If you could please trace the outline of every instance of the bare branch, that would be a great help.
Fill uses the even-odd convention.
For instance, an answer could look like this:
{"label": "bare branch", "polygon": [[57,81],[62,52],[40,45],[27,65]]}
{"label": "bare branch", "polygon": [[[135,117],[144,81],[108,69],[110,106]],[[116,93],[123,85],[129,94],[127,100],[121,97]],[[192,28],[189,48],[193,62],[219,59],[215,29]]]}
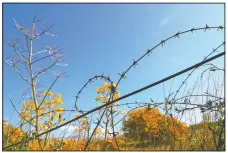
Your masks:
{"label": "bare branch", "polygon": [[55,66],[58,61],[55,61],[53,64],[46,68],[41,71],[36,75],[35,76],[33,79],[34,80],[42,73],[43,73],[54,66]]}
{"label": "bare branch", "polygon": [[32,54],[32,56],[37,55],[41,53],[47,52],[49,50],[42,50],[42,51]]}
{"label": "bare branch", "polygon": [[8,61],[5,59],[4,59],[7,64],[12,67],[13,67],[13,68],[18,75],[26,82],[29,84],[31,84],[26,78],[22,76],[16,67],[15,63],[9,63],[9,61]]}
{"label": "bare branch", "polygon": [[42,31],[39,35],[38,33],[36,36],[35,35],[33,39],[37,39],[38,38],[44,34],[51,35],[51,36],[55,36],[56,35],[52,35],[50,34],[52,33],[48,32],[52,27],[52,25],[48,27],[43,29],[41,26],[39,26]]}
{"label": "bare branch", "polygon": [[[33,64],[43,59],[53,56],[55,54],[57,54],[57,52],[54,53],[50,55],[45,56],[38,59],[37,59],[30,64]],[[34,54],[33,53],[33,55],[34,55]]]}

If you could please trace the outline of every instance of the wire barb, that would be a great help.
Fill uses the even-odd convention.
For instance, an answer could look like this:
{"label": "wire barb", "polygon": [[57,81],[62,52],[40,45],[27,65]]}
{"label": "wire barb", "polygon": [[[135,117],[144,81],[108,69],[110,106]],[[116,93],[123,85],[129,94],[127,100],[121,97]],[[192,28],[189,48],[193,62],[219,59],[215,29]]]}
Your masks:
{"label": "wire barb", "polygon": [[179,32],[175,34],[174,38],[177,38],[175,37],[180,38],[179,33],[180,35],[180,30]]}
{"label": "wire barb", "polygon": [[122,72],[122,74],[118,73],[119,74],[121,78],[128,78],[125,76],[125,72]]}
{"label": "wire barb", "polygon": [[136,67],[134,66],[138,65],[137,60],[136,62],[133,58],[133,66]]}
{"label": "wire barb", "polygon": [[151,56],[148,54],[150,54],[152,50],[148,49],[147,50],[146,54],[149,56]]}
{"label": "wire barb", "polygon": [[190,31],[193,33],[195,29],[194,26]]}
{"label": "wire barb", "polygon": [[208,29],[209,31],[210,29],[210,27],[206,24],[205,28],[203,29],[205,29],[204,32]]}
{"label": "wire barb", "polygon": [[162,48],[165,44],[165,40],[162,40],[160,44],[162,45]]}
{"label": "wire barb", "polygon": [[224,28],[225,27],[219,26],[217,30],[217,31],[220,30],[222,31]]}

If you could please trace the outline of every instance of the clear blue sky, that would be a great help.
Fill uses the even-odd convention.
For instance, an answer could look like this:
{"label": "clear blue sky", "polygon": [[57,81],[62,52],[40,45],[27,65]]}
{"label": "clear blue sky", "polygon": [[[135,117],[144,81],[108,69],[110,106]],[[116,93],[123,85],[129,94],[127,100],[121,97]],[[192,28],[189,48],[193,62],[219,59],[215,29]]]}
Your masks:
{"label": "clear blue sky", "polygon": [[[13,17],[19,23],[30,26],[34,15],[45,23],[54,25],[52,32],[57,33],[58,37],[41,37],[34,45],[37,50],[45,44],[50,43],[62,46],[68,67],[59,67],[59,69],[65,69],[69,78],[60,80],[51,91],[63,94],[64,108],[71,108],[74,104],[76,92],[80,89],[89,78],[97,74],[109,74],[115,82],[119,78],[118,74],[125,70],[133,61],[145,53],[146,49],[151,48],[164,39],[179,31],[183,31],[192,28],[205,27],[205,25],[214,26],[224,25],[224,5],[220,4],[119,4],[3,4],[3,58],[13,55],[13,51],[6,44],[9,39],[14,36],[23,38],[14,26]],[[166,43],[164,47],[159,47],[149,56],[143,59],[136,68],[131,70],[127,75],[127,79],[123,80],[118,88],[122,96],[123,95],[154,82],[183,69],[193,64],[202,60],[207,54],[224,41],[224,32],[213,30],[205,32],[200,31],[183,35],[178,39],[174,39]],[[21,95],[28,87],[15,73],[11,67],[4,63],[3,66],[3,100],[4,118],[7,120],[13,111],[7,95],[11,94],[14,101],[19,102],[17,107],[21,107]],[[98,81],[87,88],[79,100],[79,106],[87,110],[97,106],[95,89],[103,84],[103,81]],[[138,100],[149,100],[150,97],[156,99],[158,96],[163,97],[162,89],[160,84],[159,89],[156,87],[120,102],[130,102]],[[46,89],[54,77],[50,75],[39,81],[43,89]],[[223,65],[224,60],[221,57],[217,62],[217,64]],[[186,75],[176,78],[181,81]],[[179,86],[178,81],[175,86]]]}

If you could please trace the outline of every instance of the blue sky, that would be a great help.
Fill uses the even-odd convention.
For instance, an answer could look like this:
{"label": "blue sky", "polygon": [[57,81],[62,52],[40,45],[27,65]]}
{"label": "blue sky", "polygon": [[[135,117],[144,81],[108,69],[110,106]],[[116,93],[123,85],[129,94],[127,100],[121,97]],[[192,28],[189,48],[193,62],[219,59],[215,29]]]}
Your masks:
{"label": "blue sky", "polygon": [[[75,99],[74,96],[89,78],[97,74],[109,74],[114,82],[118,80],[119,76],[118,74],[127,69],[133,61],[133,59],[137,59],[149,49],[156,45],[162,40],[180,31],[184,31],[193,28],[205,27],[206,23],[210,26],[224,26],[224,6],[221,4],[120,4],[3,4],[3,58],[13,55],[13,51],[6,44],[10,37],[16,36],[23,39],[22,35],[15,29],[13,18],[23,25],[30,26],[34,15],[45,23],[54,25],[52,31],[57,34],[57,37],[50,37],[46,36],[42,37],[35,42],[34,48],[38,50],[45,44],[49,43],[60,45],[66,58],[67,67],[55,67],[58,69],[63,69],[67,72],[68,78],[59,81],[51,91],[62,94],[65,108],[73,108]],[[224,31],[211,30],[206,32],[199,31],[182,35],[181,38],[169,40],[164,47],[158,47],[151,55],[144,58],[135,69],[130,70],[126,79],[122,81],[119,87],[119,92],[123,95],[161,79],[200,61],[216,47],[224,41]],[[21,94],[29,87],[14,73],[13,69],[4,63],[3,66],[3,107],[4,111],[3,118],[8,119],[13,111],[8,96],[10,93],[17,106],[20,109],[22,99]],[[95,99],[97,95],[95,89],[103,84],[103,81],[98,81],[87,88],[79,100],[79,106],[87,110],[92,108],[98,105]],[[163,97],[162,89],[162,85],[156,87],[122,101],[123,102],[130,102],[138,100],[149,100],[150,97],[154,99]],[[49,70],[49,74],[39,81],[43,90],[47,89],[54,77]],[[173,88],[177,87],[187,74],[177,77],[177,81]],[[214,62],[223,67],[224,59],[220,58]],[[171,80],[167,84],[167,91],[170,86]],[[45,63],[40,64],[45,66]]]}

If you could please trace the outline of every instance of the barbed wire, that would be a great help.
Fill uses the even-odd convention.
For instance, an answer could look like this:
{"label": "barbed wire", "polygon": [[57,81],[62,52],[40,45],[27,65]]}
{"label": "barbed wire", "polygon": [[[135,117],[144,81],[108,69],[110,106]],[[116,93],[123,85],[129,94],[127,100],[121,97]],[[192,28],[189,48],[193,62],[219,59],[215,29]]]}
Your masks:
{"label": "barbed wire", "polygon": [[[87,89],[87,86],[88,84],[93,82],[95,80],[99,79],[108,81],[112,86],[113,82],[110,78],[110,75],[106,76],[108,77],[104,76],[104,74],[100,74],[102,75],[96,75],[93,77],[88,79],[88,80],[79,91],[76,96],[75,105],[75,109],[82,114],[83,114],[88,111],[86,111],[78,108],[77,104],[79,97],[80,99],[79,95],[83,93],[82,92],[86,87]],[[97,125],[94,129],[91,136],[90,135],[89,139],[86,144],[84,150],[86,150],[87,146],[88,148],[89,143],[91,140],[96,130],[100,124],[104,114],[106,110],[106,108],[98,121]],[[108,102],[106,103],[109,103],[111,99],[109,98]],[[112,91],[110,94],[110,98],[112,93]],[[112,105],[111,108],[112,110]],[[115,133],[114,131],[113,133]]]}
{"label": "barbed wire", "polygon": [[[159,46],[164,46],[166,42],[172,38],[180,38],[180,34],[181,35],[185,33],[192,32],[192,33],[195,31],[204,30],[204,31],[212,29],[217,29],[217,31],[225,29],[223,26],[211,27],[206,24],[206,26],[201,28],[194,28],[181,32],[180,31],[173,35],[163,40],[151,49],[148,49],[146,53],[136,60],[133,60],[133,63],[128,67],[126,71],[122,71],[124,72],[122,74],[118,73],[120,76],[119,80],[117,82],[116,87],[119,85],[120,81],[124,78],[126,78],[126,74],[131,68],[136,66],[137,64],[138,66],[138,62],[147,55],[149,56],[151,52]],[[76,110],[81,113],[85,116],[87,115],[92,111],[96,109],[97,110],[102,108],[117,101],[128,97],[141,91],[138,91],[140,90],[144,90],[151,87],[149,87],[147,86],[143,88],[136,91],[121,97],[117,99],[110,102],[109,100],[107,104],[106,104],[91,110],[91,111],[84,111],[78,108],[77,103],[78,99],[80,98],[79,95],[83,93],[81,92],[86,88],[89,83],[93,82],[94,79],[99,79],[99,78],[107,81],[112,84],[114,82],[110,79],[109,75],[107,78],[103,73],[102,75],[97,75],[89,79],[79,91],[76,96],[75,105]],[[36,137],[38,137],[44,134],[52,131],[65,125],[67,124],[65,123],[63,124],[43,133],[37,135]],[[213,53],[219,48],[226,43],[224,41],[224,43],[215,49],[214,48],[213,52],[206,57],[205,56],[204,62],[208,56],[209,57],[212,53]],[[190,75],[188,75],[188,76],[177,91],[175,96],[176,96],[182,86],[186,81]],[[67,123],[71,121],[73,120],[71,120],[67,122]],[[194,71],[197,67],[193,70]],[[222,56],[224,55],[219,55]],[[86,115],[84,115],[85,113]],[[113,133],[115,133],[114,131]]]}
{"label": "barbed wire", "polygon": [[[118,73],[120,76],[119,80],[117,82],[116,86],[117,88],[120,82],[123,78],[127,78],[126,75],[126,74],[132,67],[136,68],[134,67],[139,64],[137,63],[144,58],[147,54],[149,56],[151,52],[157,48],[157,47],[161,45],[163,47],[165,45],[165,41],[166,42],[172,38],[180,38],[180,35],[191,32],[193,33],[195,31],[204,30],[204,33],[207,30],[213,29],[217,29],[217,31],[225,29],[225,27],[221,26],[219,26],[211,27],[206,24],[206,26],[204,27],[198,28],[194,28],[184,31],[180,32],[180,31],[169,37],[163,40],[152,48],[147,50],[148,51],[136,60],[133,59],[133,63],[127,68],[127,70],[122,72],[122,74]],[[113,82],[108,75],[108,77],[103,76],[105,75],[104,74],[100,75],[97,75],[93,77],[88,79],[88,80],[84,85],[79,91],[76,96],[75,104],[75,108],[78,109],[77,104],[76,104],[79,98],[80,98],[79,95],[82,94],[83,89],[86,88],[89,83],[93,82],[94,79],[96,79],[100,78],[110,82],[110,83],[114,83]],[[215,49],[213,49],[213,52],[206,57],[205,58],[205,59],[211,55],[213,53],[219,48],[225,44],[225,42],[222,43],[224,44],[222,44]],[[83,110],[79,110],[79,112],[83,113],[84,112]]]}
{"label": "barbed wire", "polygon": [[[179,91],[187,80],[198,67],[197,67],[191,71],[182,83],[181,85],[176,92],[174,97],[172,98],[175,99]],[[225,42],[222,43],[222,44],[217,47],[218,48],[212,49],[214,50],[210,53],[205,57],[204,57],[203,61],[207,59],[208,57],[214,53],[221,47],[225,45]]]}
{"label": "barbed wire", "polygon": [[[42,133],[36,135],[35,137],[39,137],[45,134],[60,128],[83,117],[104,107],[109,105],[126,98],[136,94],[152,87],[164,82],[173,78],[177,76],[187,72],[193,69],[211,61],[225,55],[225,52],[222,52],[210,58],[198,63],[187,68],[174,74],[162,79],[158,81],[148,85],[135,91],[134,91],[112,101],[102,105],[87,112],[73,119],[62,124],[58,126],[48,130]],[[19,142],[5,147],[2,149],[6,149],[21,143],[23,142]],[[31,138],[29,139],[27,139],[27,141],[31,140]]]}
{"label": "barbed wire", "polygon": [[[143,107],[148,108],[149,111],[150,109],[157,108],[161,108],[161,109],[165,110],[161,107],[160,106],[165,104],[165,100],[164,102],[154,102],[151,98],[151,102],[136,102],[123,104],[121,105],[126,105],[130,110],[118,121],[115,125],[119,124],[120,122],[121,121],[132,111],[138,108]],[[199,104],[189,103],[189,101],[186,101],[186,99],[188,97],[201,97],[201,96],[205,97],[218,98],[214,101],[211,101],[212,103],[217,101],[220,100],[226,100],[223,98],[212,95],[208,93],[209,94],[199,95],[194,95],[184,96],[175,100],[175,101],[172,102],[174,103],[168,103],[168,105],[184,105],[188,106],[189,105],[198,106],[191,109],[193,109],[202,107],[206,107],[209,105],[205,104]],[[136,107],[132,107],[128,105],[139,105]],[[182,110],[174,110],[178,112],[184,111],[184,109]],[[179,102],[177,101],[181,100],[184,99],[185,101],[183,102]],[[186,108],[186,110],[191,110],[187,108]],[[152,107],[153,105],[153,108]]]}
{"label": "barbed wire", "polygon": [[79,109],[77,104],[78,100],[80,97],[79,98],[80,94],[84,93],[82,92],[86,87],[87,89],[88,84],[89,84],[93,82],[95,82],[93,81],[99,79],[103,80],[108,81],[111,85],[113,82],[110,77],[110,75],[106,76],[103,74],[100,75],[96,75],[93,77],[88,79],[88,80],[82,87],[78,92],[76,96],[74,97],[76,97],[75,102],[75,106],[74,106],[76,110],[78,110],[81,114],[82,112],[82,114],[86,112],[87,111],[85,111],[81,109]]}
{"label": "barbed wire", "polygon": [[[222,26],[212,27],[211,27],[206,24],[206,26],[201,28],[194,28],[181,32],[180,31],[169,37],[163,40],[152,48],[153,49],[148,49],[147,52],[140,57],[136,60],[133,59],[133,63],[127,68],[127,70],[122,72],[122,74],[118,73],[120,76],[119,80],[117,82],[116,86],[117,88],[120,82],[123,78],[127,78],[126,75],[126,74],[131,68],[135,68],[139,61],[141,60],[147,55],[149,56],[151,52],[157,48],[157,47],[161,45],[163,47],[167,41],[171,39],[172,38],[180,38],[180,35],[190,32],[194,33],[193,32],[195,31],[204,30],[204,33],[207,30],[213,29],[217,29],[217,31],[225,29],[226,28]],[[79,91],[76,97],[75,106],[75,107],[79,112],[83,114],[85,111],[79,109],[76,104],[78,100],[79,96],[82,92],[82,91],[91,81],[91,78],[90,78]],[[206,59],[208,57],[218,49],[214,49],[213,52],[206,57],[204,58]],[[182,87],[182,86],[187,80],[190,75],[189,75],[183,83],[180,88]],[[103,75],[102,73],[101,78],[106,79]],[[224,42],[221,46],[217,47],[219,48],[226,43]],[[92,78],[93,79],[97,79],[97,76],[96,76]],[[175,96],[176,96],[178,92],[177,92]],[[180,89],[176,90],[179,91]],[[108,81],[112,82],[109,80],[108,80]],[[109,100],[108,103],[110,102]],[[112,110],[112,105],[111,108]],[[113,133],[115,133],[114,131]],[[109,79],[109,76],[108,77]]]}
{"label": "barbed wire", "polygon": [[[157,47],[161,45],[163,47],[165,45],[165,41],[166,42],[172,38],[180,38],[180,34],[181,35],[185,33],[191,32],[193,33],[194,31],[203,30],[204,28],[204,33],[207,29],[208,30],[216,28],[218,30],[216,31],[221,30],[221,31],[226,27],[221,26],[215,27],[210,27],[206,24],[207,25],[203,28],[196,28],[196,29],[194,28],[181,32],[180,31],[173,35],[169,37],[164,40],[160,40],[162,41],[156,45],[151,49],[148,49],[145,54],[144,54],[136,60],[133,59],[133,63],[127,68],[128,69],[124,71],[120,74],[121,73],[117,73],[120,75],[119,81],[118,79],[116,86],[117,88],[122,79],[128,78],[127,77],[126,75],[127,73],[131,68],[135,68],[139,61],[143,59],[143,58],[147,56],[146,55],[150,56],[150,53],[153,53],[151,52],[157,48]],[[188,74],[188,76],[177,91],[175,95],[175,98],[177,94],[182,86],[184,85],[188,78],[191,74],[191,72],[189,76]],[[218,49],[214,49],[213,52],[206,57],[205,58],[204,60],[217,50]],[[220,46],[216,48],[220,48],[223,44],[224,46],[225,42]],[[172,104],[171,107],[169,108],[172,108]],[[194,71],[193,69],[193,71],[192,74]]]}
{"label": "barbed wire", "polygon": [[136,65],[138,65],[138,62],[143,59],[146,55],[150,56],[150,53],[158,47],[161,46],[163,47],[167,41],[173,38],[180,38],[180,35],[191,32],[192,34],[195,30],[196,31],[204,30],[204,32],[207,30],[213,29],[217,29],[217,31],[225,29],[226,28],[222,26],[212,27],[211,27],[206,24],[206,26],[201,28],[194,28],[181,32],[180,31],[173,35],[165,39],[160,41],[160,43],[159,43],[152,48],[147,50],[146,53],[145,53],[140,57],[136,60],[133,60],[133,63],[124,71],[120,74],[121,73],[118,73],[120,76],[119,80],[117,82],[117,87],[118,85],[123,78],[127,78],[126,74],[131,68],[135,68]]}

